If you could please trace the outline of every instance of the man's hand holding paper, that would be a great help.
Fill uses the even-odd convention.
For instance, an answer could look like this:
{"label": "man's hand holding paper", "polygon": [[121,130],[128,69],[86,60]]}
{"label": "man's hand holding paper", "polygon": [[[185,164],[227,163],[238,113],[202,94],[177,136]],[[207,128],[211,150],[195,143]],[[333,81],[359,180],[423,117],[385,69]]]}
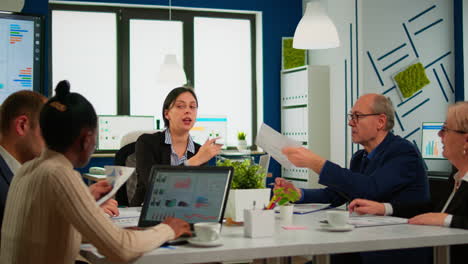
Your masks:
{"label": "man's hand holding paper", "polygon": [[263,123],[261,126],[257,136],[256,144],[268,153],[284,167],[289,169],[295,167],[282,152],[283,148],[290,147],[302,148],[301,143],[285,136],[279,133],[267,125]]}

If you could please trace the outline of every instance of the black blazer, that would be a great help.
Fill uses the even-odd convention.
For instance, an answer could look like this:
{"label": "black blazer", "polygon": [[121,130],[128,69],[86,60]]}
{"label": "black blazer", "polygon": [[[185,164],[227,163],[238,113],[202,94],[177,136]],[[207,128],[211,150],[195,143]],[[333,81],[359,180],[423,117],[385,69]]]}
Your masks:
{"label": "black blazer", "polygon": [[[450,227],[468,229],[468,182],[462,180],[461,184],[447,208],[445,212],[453,215],[452,221]],[[392,204],[394,211],[393,215],[408,218],[424,213],[431,212],[440,212],[445,204],[449,196],[436,204],[428,202],[429,203],[405,204]],[[453,264],[462,263],[466,263],[468,259],[468,244],[464,244],[462,245],[455,245],[450,247],[451,263]],[[450,188],[453,189],[454,183],[454,179],[450,176],[449,181]]]}
{"label": "black blazer", "polygon": [[[153,134],[143,134],[137,139],[135,148],[136,158],[137,188],[130,204],[132,206],[141,206],[145,196],[147,187],[150,180],[150,174],[152,166],[157,164],[160,165],[171,165],[171,161],[170,157],[171,153],[171,145],[165,143],[165,131],[157,132]],[[201,146],[195,142],[195,154],[198,152]],[[187,158],[189,159],[195,155],[190,152],[187,152]]]}
{"label": "black blazer", "polygon": [[1,155],[0,156],[0,230],[2,225],[5,206],[8,192],[13,176],[13,174],[11,170]]}

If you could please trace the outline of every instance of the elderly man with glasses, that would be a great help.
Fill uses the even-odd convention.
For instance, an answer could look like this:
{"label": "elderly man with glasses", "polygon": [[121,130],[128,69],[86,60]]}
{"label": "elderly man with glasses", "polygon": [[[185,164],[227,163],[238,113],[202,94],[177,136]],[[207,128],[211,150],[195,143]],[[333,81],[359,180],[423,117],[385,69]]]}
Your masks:
{"label": "elderly man with glasses", "polygon": [[[429,200],[429,190],[427,177],[421,155],[415,146],[407,140],[395,135],[391,131],[394,125],[394,109],[390,99],[382,95],[376,94],[367,94],[360,97],[356,102],[348,116],[348,124],[351,128],[353,142],[361,145],[363,149],[356,151],[351,160],[349,169],[340,166],[319,156],[312,151],[301,147],[292,147],[284,148],[283,152],[295,166],[308,168],[319,174],[319,183],[328,187],[320,189],[298,189],[292,183],[281,178],[276,178],[275,187],[295,188],[301,195],[300,203],[331,203],[332,207],[346,203],[355,198],[363,198],[381,202],[388,202],[393,203],[415,201],[425,202]],[[400,251],[389,254],[381,254],[381,252],[361,254],[355,263],[384,263],[396,261],[394,257],[398,257]],[[393,262],[401,264],[412,260],[411,256],[404,254],[403,262]],[[419,256],[415,263],[423,263]],[[353,263],[348,258],[347,263]]]}

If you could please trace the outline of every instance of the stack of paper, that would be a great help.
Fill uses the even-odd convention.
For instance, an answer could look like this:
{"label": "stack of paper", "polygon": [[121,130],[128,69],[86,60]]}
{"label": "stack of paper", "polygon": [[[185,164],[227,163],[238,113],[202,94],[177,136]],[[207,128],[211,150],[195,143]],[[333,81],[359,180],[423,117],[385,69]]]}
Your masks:
{"label": "stack of paper", "polygon": [[348,223],[349,224],[353,225],[356,227],[364,227],[377,226],[388,225],[407,224],[408,220],[409,219],[396,217],[388,216],[377,216],[365,215],[363,216],[354,216],[349,218]]}

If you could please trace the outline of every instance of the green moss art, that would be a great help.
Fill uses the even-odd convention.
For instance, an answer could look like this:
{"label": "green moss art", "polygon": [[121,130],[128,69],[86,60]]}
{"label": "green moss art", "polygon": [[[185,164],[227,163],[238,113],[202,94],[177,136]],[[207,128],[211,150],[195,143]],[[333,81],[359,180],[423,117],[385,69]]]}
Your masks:
{"label": "green moss art", "polygon": [[420,62],[415,64],[411,65],[407,68],[394,76],[394,79],[403,97],[404,98],[408,98],[428,84],[430,83],[429,79],[428,79],[423,66]]}
{"label": "green moss art", "polygon": [[283,52],[282,56],[283,62],[283,70],[299,67],[307,65],[306,64],[306,50],[296,49],[295,50],[292,46],[293,42],[293,38],[283,38],[282,42],[282,48],[283,46],[282,52]]}

